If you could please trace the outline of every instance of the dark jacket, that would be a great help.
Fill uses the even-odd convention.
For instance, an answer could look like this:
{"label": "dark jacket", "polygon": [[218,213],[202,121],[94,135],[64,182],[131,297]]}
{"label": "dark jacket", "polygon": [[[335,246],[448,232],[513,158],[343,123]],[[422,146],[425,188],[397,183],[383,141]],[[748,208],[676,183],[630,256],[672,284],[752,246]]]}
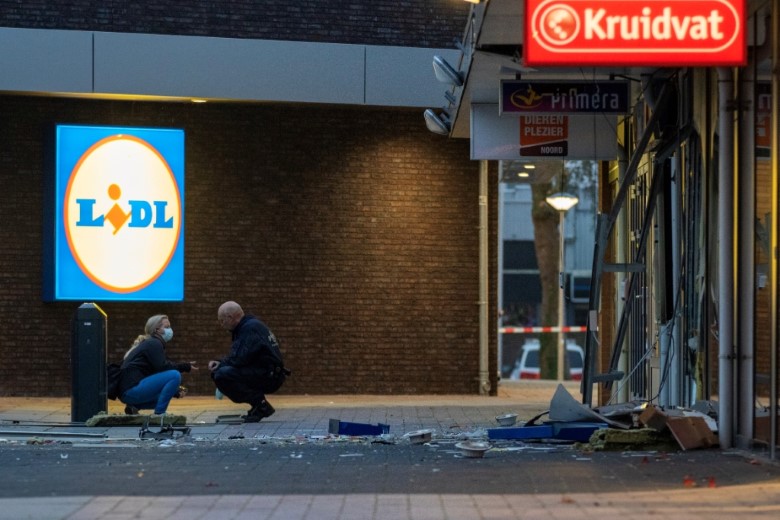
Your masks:
{"label": "dark jacket", "polygon": [[151,336],[132,350],[122,363],[122,374],[119,392],[120,396],[135,386],[145,377],[168,370],[177,370],[181,372],[191,372],[191,363],[177,363],[167,359],[165,351],[165,342],[157,336]]}
{"label": "dark jacket", "polygon": [[245,315],[232,332],[232,343],[230,353],[219,362],[223,365],[237,367],[255,367],[272,370],[278,367],[283,367],[283,360],[279,345],[276,338],[266,325],[252,315]]}

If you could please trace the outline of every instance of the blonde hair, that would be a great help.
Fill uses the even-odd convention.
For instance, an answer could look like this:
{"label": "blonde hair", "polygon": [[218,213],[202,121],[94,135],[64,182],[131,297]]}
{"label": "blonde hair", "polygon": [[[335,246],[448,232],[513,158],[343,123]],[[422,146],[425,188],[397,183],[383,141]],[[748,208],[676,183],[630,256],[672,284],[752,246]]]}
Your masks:
{"label": "blonde hair", "polygon": [[133,350],[142,342],[151,337],[164,320],[169,318],[167,315],[159,314],[153,316],[148,319],[144,328],[144,334],[137,336],[132,345],[125,354],[124,356],[125,360]]}

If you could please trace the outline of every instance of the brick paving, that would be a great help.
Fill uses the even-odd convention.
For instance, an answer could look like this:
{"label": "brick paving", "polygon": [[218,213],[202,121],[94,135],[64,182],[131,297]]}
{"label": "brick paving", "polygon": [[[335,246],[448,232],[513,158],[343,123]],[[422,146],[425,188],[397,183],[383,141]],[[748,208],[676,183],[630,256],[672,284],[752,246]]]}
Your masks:
{"label": "brick paving", "polygon": [[[757,453],[713,449],[682,452],[586,452],[571,444],[495,441],[483,459],[463,458],[454,445],[463,439],[485,439],[486,429],[497,427],[495,415],[517,412],[521,421],[529,419],[547,408],[556,384],[547,382],[503,383],[497,396],[274,396],[275,416],[252,425],[213,424],[218,415],[244,413],[244,407],[209,397],[187,397],[173,402],[169,412],[187,415],[192,435],[167,441],[139,440],[139,427],[88,428],[70,423],[70,399],[0,398],[0,519],[263,519],[377,519],[654,518],[666,515],[682,518],[780,518],[780,466]],[[391,426],[389,435],[380,437],[328,436],[329,419]],[[425,445],[410,444],[403,434],[420,429],[431,429],[434,439]],[[121,413],[120,405],[110,401],[109,413]],[[578,395],[577,385],[566,384],[571,394]]]}

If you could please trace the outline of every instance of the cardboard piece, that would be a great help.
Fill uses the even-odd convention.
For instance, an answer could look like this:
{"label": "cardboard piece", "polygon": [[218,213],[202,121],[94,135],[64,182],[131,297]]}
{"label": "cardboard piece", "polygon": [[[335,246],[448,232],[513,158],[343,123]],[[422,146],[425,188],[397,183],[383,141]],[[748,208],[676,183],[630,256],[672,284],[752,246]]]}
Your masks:
{"label": "cardboard piece", "polygon": [[660,432],[666,429],[669,418],[666,414],[657,407],[653,405],[648,405],[639,416],[639,422],[645,426]]}
{"label": "cardboard piece", "polygon": [[[755,439],[762,442],[769,443],[771,435],[771,420],[769,415],[765,415],[769,413],[768,411],[761,415],[756,414],[755,423],[755,431],[754,435]],[[780,444],[780,426],[776,430],[776,441]]]}
{"label": "cardboard piece", "polygon": [[678,443],[683,450],[703,448],[710,448],[719,444],[718,438],[712,431],[703,418],[694,416],[690,417],[670,417],[667,422],[667,426]]}

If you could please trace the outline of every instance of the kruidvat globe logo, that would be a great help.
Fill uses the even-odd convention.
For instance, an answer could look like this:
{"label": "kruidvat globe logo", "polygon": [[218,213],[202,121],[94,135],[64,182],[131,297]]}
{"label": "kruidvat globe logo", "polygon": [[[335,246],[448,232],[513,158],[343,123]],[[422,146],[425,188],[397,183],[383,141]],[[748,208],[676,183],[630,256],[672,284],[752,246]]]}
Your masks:
{"label": "kruidvat globe logo", "polygon": [[150,143],[136,136],[119,134],[106,137],[94,143],[78,160],[69,178],[63,204],[63,220],[68,247],[80,270],[96,285],[111,292],[126,293],[137,291],[152,284],[166,269],[176,250],[181,232],[182,216],[181,195],[174,175],[164,157]]}
{"label": "kruidvat globe logo", "polygon": [[553,4],[542,11],[540,15],[539,35],[547,42],[551,45],[565,45],[573,41],[579,33],[581,24],[579,16],[576,11],[566,4]]}

